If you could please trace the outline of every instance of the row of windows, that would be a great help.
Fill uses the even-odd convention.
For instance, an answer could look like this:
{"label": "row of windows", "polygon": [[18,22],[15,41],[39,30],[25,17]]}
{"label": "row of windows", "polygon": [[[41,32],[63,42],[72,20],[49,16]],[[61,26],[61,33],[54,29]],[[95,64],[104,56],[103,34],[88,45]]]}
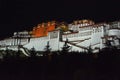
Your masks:
{"label": "row of windows", "polygon": [[91,27],[86,27],[82,28],[79,28],[79,31],[91,30],[93,28]]}
{"label": "row of windows", "polygon": [[58,33],[56,32],[52,32],[50,35],[50,39],[55,38],[57,38],[58,37]]}
{"label": "row of windows", "polygon": [[50,38],[48,36],[46,37],[39,38],[42,40],[48,40]]}
{"label": "row of windows", "polygon": [[91,27],[80,27],[82,28],[76,27],[72,27],[69,29],[74,30],[81,31],[92,30],[92,28],[94,33],[94,31],[97,32],[101,32],[102,30],[102,28],[100,27],[95,28]]}
{"label": "row of windows", "polygon": [[74,25],[69,25],[69,27],[73,27],[78,26],[82,27],[83,26],[87,26],[91,24],[85,23],[84,24],[80,24]]}
{"label": "row of windows", "polygon": [[66,35],[63,35],[63,38],[68,38],[77,37],[88,36],[92,34],[92,31],[87,32],[81,33]]}
{"label": "row of windows", "polygon": [[75,26],[77,27],[72,27],[68,29],[74,30],[83,31],[87,30],[91,30],[93,28],[91,27],[79,27]]}
{"label": "row of windows", "polygon": [[111,27],[109,28],[120,28],[119,24],[113,24],[109,26]]}
{"label": "row of windows", "polygon": [[93,31],[93,33],[102,32],[102,29],[100,28],[94,28]]}

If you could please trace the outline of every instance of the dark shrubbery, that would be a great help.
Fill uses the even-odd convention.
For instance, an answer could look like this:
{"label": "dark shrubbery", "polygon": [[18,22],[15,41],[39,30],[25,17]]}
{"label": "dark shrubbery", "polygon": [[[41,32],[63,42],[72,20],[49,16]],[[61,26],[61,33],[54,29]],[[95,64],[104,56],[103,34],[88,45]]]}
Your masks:
{"label": "dark shrubbery", "polygon": [[[22,57],[21,51],[19,56],[15,55],[18,53],[16,52],[10,51],[6,51],[6,54],[3,59],[0,63],[0,74],[1,80],[37,80],[35,79],[44,80],[119,80],[120,78],[120,50],[113,48],[111,49],[108,48],[104,49],[98,53],[90,53],[92,54],[81,52],[63,52],[65,53],[58,51],[54,52],[53,51],[51,55],[37,56],[33,54],[31,57]],[[30,51],[34,53],[35,53],[35,50]],[[38,52],[36,53],[40,53],[42,52]],[[10,55],[7,54],[10,53]],[[14,54],[14,55],[12,54],[13,52]]]}

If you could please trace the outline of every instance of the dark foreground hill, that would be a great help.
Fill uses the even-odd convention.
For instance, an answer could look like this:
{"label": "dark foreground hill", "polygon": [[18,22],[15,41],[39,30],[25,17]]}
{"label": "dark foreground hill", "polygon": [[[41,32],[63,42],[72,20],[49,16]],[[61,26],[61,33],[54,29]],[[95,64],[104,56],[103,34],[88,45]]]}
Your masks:
{"label": "dark foreground hill", "polygon": [[95,54],[87,54],[89,53],[81,54],[76,52],[70,53],[68,53],[64,55],[56,55],[48,56],[36,57],[22,58],[18,57],[14,58],[7,58],[3,60],[1,60],[0,65],[0,80],[119,80],[120,78],[120,51],[118,50],[110,50],[106,51],[103,51],[99,53]]}

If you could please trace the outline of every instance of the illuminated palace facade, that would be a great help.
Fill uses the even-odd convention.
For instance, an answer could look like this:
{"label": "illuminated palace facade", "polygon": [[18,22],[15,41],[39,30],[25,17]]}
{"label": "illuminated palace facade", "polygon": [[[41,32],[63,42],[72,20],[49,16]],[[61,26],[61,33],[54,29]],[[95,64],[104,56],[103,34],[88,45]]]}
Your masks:
{"label": "illuminated palace facade", "polygon": [[71,22],[73,23],[68,24],[64,22],[59,22],[53,21],[39,24],[36,26],[32,28],[34,29],[30,31],[14,32],[14,34],[13,36],[0,41],[0,45],[1,47],[0,49],[5,49],[6,46],[11,49],[15,50],[15,49],[18,45],[22,45],[24,48],[29,50],[30,49],[34,47],[36,51],[44,51],[47,44],[48,45],[49,45],[51,49],[51,51],[55,51],[62,50],[62,48],[65,44],[66,43],[69,47],[70,45],[70,50],[68,51],[77,51],[82,52],[87,51],[91,48],[93,52],[98,52],[99,50],[104,48],[108,46],[112,46],[118,48],[119,50],[120,46],[120,22],[118,21],[106,23],[96,23],[91,20],[79,20],[75,21]]}

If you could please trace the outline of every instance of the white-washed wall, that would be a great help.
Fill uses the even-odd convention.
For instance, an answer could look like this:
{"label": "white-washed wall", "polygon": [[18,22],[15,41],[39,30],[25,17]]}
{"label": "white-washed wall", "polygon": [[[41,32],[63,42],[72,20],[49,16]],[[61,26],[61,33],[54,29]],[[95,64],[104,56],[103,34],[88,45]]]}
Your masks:
{"label": "white-washed wall", "polygon": [[110,29],[108,35],[111,36],[115,36],[120,37],[120,30],[118,29]]}
{"label": "white-washed wall", "polygon": [[[23,47],[25,47],[29,49],[33,48],[33,47],[38,51],[44,51],[47,44],[49,42],[50,47],[52,50],[53,51],[58,50],[59,38],[59,31],[52,31],[54,32],[49,32],[49,33],[47,37],[33,38],[30,39],[30,43],[28,43],[28,44]],[[51,36],[51,34],[52,34],[52,35]]]}

